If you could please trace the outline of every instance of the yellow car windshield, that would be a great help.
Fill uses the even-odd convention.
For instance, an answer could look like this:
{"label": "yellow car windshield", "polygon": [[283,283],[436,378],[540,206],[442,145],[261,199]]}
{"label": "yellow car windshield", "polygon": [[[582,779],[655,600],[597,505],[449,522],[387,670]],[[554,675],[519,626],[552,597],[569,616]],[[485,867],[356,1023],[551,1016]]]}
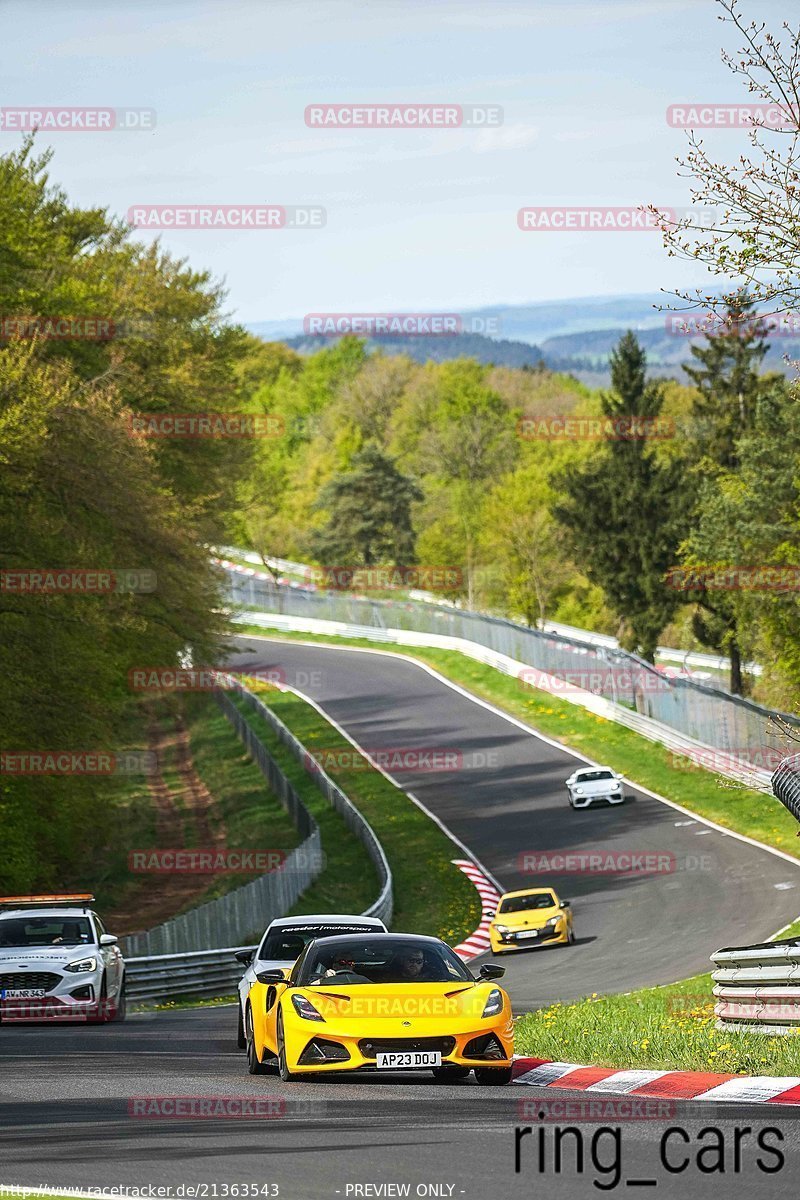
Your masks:
{"label": "yellow car windshield", "polygon": [[428,940],[384,935],[363,938],[351,937],[328,938],[310,944],[299,966],[295,982],[300,985],[330,985],[442,983],[474,982],[472,977],[459,959],[450,948],[434,939]]}

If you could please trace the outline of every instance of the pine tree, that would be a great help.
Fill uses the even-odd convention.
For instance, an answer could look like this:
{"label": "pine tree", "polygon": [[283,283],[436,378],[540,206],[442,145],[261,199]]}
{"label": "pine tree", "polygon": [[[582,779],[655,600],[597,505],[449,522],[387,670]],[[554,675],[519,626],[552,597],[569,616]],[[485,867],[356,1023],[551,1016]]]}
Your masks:
{"label": "pine tree", "polygon": [[611,356],[612,392],[602,397],[602,409],[611,426],[602,447],[584,465],[557,481],[565,496],[554,512],[569,531],[577,565],[584,569],[591,580],[601,586],[622,625],[621,643],[652,662],[659,636],[681,600],[665,586],[665,574],[676,560],[687,507],[681,480],[681,464],[662,460],[654,451],[650,434],[663,406],[663,386],[646,380],[646,355],[633,333],[626,333]]}
{"label": "pine tree", "polygon": [[321,491],[317,507],[329,513],[327,524],[313,536],[312,553],[325,565],[369,566],[381,564],[408,564],[414,562],[415,542],[411,504],[422,499],[422,494],[413,481],[399,470],[391,459],[381,453],[376,446],[370,444],[353,456],[351,469],[335,476]]}
{"label": "pine tree", "polygon": [[685,372],[695,385],[699,394],[693,406],[696,445],[701,454],[723,470],[736,467],[736,441],[752,425],[760,386],[759,368],[767,351],[767,344],[760,332],[753,304],[744,290],[728,298],[725,319],[720,322],[719,330],[708,334],[704,344],[690,346],[692,356],[700,366],[684,366]]}

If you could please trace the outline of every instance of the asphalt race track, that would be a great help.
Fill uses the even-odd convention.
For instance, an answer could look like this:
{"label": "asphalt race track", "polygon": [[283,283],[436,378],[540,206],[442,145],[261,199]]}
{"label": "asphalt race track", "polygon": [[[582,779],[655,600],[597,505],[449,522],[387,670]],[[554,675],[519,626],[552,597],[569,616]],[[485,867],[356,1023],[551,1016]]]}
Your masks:
{"label": "asphalt race track", "polygon": [[[797,1196],[800,1155],[800,1109],[678,1100],[627,1119],[609,1111],[588,1121],[552,1105],[576,1099],[576,1093],[512,1084],[504,1088],[436,1084],[431,1076],[373,1075],[283,1083],[275,1076],[251,1077],[235,1044],[235,1008],[222,1007],[132,1015],[125,1024],[97,1027],[0,1025],[0,1183],[30,1186],[133,1189],[167,1200],[212,1200],[268,1194],[294,1200],[405,1196],[512,1200],[648,1193],[681,1200],[701,1192],[711,1200]],[[403,773],[402,782],[464,842],[506,889],[537,882],[519,868],[521,852],[607,849],[675,855],[677,870],[633,877],[583,874],[547,877],[575,904],[577,945],[505,957],[506,983],[518,1012],[560,998],[672,981],[705,969],[714,947],[763,938],[796,916],[800,903],[800,874],[794,864],[703,825],[635,790],[622,808],[573,813],[567,805],[562,782],[577,760],[445,685],[414,664],[352,651],[240,638],[236,669],[281,667],[288,683],[310,695],[365,748],[459,748],[465,760],[459,771]],[[575,1127],[556,1173],[553,1130]],[[520,1171],[515,1173],[516,1129],[532,1127],[519,1143]],[[661,1140],[670,1126],[675,1133],[664,1165]],[[756,1143],[767,1128],[766,1143],[781,1151],[782,1160]],[[707,1155],[710,1139],[722,1152]]]}
{"label": "asphalt race track", "polygon": [[[411,1185],[409,1194],[478,1200],[599,1196],[617,1178],[616,1195],[645,1193],[683,1200],[701,1192],[710,1200],[744,1200],[796,1196],[800,1147],[799,1110],[680,1101],[654,1119],[577,1123],[584,1143],[583,1173],[578,1172],[572,1141],[558,1176],[553,1171],[553,1129],[573,1122],[557,1113],[545,1120],[536,1115],[569,1092],[537,1089],[515,1084],[493,1090],[472,1083],[438,1086],[428,1075],[282,1084],[276,1076],[251,1077],[232,1037],[236,1010],[230,1007],[132,1016],[123,1026],[0,1026],[0,1180],[5,1184],[92,1188],[162,1187],[164,1200],[182,1200],[189,1184],[200,1185],[197,1197],[236,1197],[235,1185],[275,1185],[282,1200],[331,1200],[381,1195],[380,1191],[347,1191],[358,1185]],[[726,1173],[703,1174],[697,1166],[697,1153],[713,1135],[699,1135],[707,1126],[721,1131]],[[765,1126],[780,1131],[768,1138],[784,1152],[783,1168],[772,1175],[759,1170],[756,1137]],[[209,1105],[224,1097],[227,1117],[173,1117],[175,1097],[192,1097]],[[672,1165],[687,1164],[682,1172],[671,1175],[660,1162],[660,1141],[667,1127],[678,1127],[667,1156]],[[515,1127],[540,1126],[520,1143],[520,1174],[515,1174]],[[734,1127],[748,1128],[737,1172],[733,1160]],[[591,1153],[592,1139],[603,1125],[619,1130],[619,1149],[605,1133]],[[253,1120],[242,1106],[258,1103],[264,1115]],[[544,1171],[538,1169],[538,1137],[543,1132]],[[774,1169],[778,1160],[762,1152],[763,1163]],[[440,1191],[416,1191],[434,1184]]]}
{"label": "asphalt race track", "polygon": [[[579,760],[451,688],[418,666],[386,655],[239,637],[239,652],[230,662],[237,670],[281,668],[287,683],[310,695],[365,750],[396,748],[455,748],[463,753],[464,768],[454,772],[403,772],[397,781],[430,809],[480,860],[505,890],[551,883],[573,904],[577,945],[510,953],[501,959],[507,970],[504,983],[518,1012],[556,1000],[672,982],[710,969],[709,956],[718,947],[766,939],[800,913],[800,870],[794,863],[709,827],[632,788],[625,789],[632,799],[622,806],[571,810],[563,783]],[[521,853],[599,850],[673,855],[675,869],[650,875],[588,874],[533,876],[520,870]]]}

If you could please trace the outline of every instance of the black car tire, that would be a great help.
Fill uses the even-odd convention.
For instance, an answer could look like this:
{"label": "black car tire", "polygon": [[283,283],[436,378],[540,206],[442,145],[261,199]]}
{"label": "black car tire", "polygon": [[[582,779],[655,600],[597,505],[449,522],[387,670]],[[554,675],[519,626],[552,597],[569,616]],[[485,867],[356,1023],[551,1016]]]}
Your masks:
{"label": "black car tire", "polygon": [[479,1085],[488,1086],[497,1086],[507,1084],[511,1082],[512,1074],[512,1066],[506,1067],[475,1067],[474,1072],[476,1081]]}

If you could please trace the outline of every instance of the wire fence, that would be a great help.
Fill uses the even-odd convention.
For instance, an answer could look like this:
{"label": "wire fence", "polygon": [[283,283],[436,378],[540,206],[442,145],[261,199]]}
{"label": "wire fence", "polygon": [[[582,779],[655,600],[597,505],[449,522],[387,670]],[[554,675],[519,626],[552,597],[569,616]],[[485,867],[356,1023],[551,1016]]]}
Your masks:
{"label": "wire fence", "polygon": [[521,687],[536,687],[536,671],[564,680],[565,690],[576,686],[664,724],[747,765],[769,771],[774,770],[786,754],[792,752],[792,738],[800,738],[800,718],[768,708],[696,680],[669,677],[641,658],[621,649],[593,644],[562,634],[530,628],[509,620],[440,605],[401,600],[373,600],[339,592],[313,592],[300,588],[279,587],[254,576],[228,571],[233,605],[288,616],[341,622],[369,629],[412,631],[465,639],[528,665],[519,678]]}

